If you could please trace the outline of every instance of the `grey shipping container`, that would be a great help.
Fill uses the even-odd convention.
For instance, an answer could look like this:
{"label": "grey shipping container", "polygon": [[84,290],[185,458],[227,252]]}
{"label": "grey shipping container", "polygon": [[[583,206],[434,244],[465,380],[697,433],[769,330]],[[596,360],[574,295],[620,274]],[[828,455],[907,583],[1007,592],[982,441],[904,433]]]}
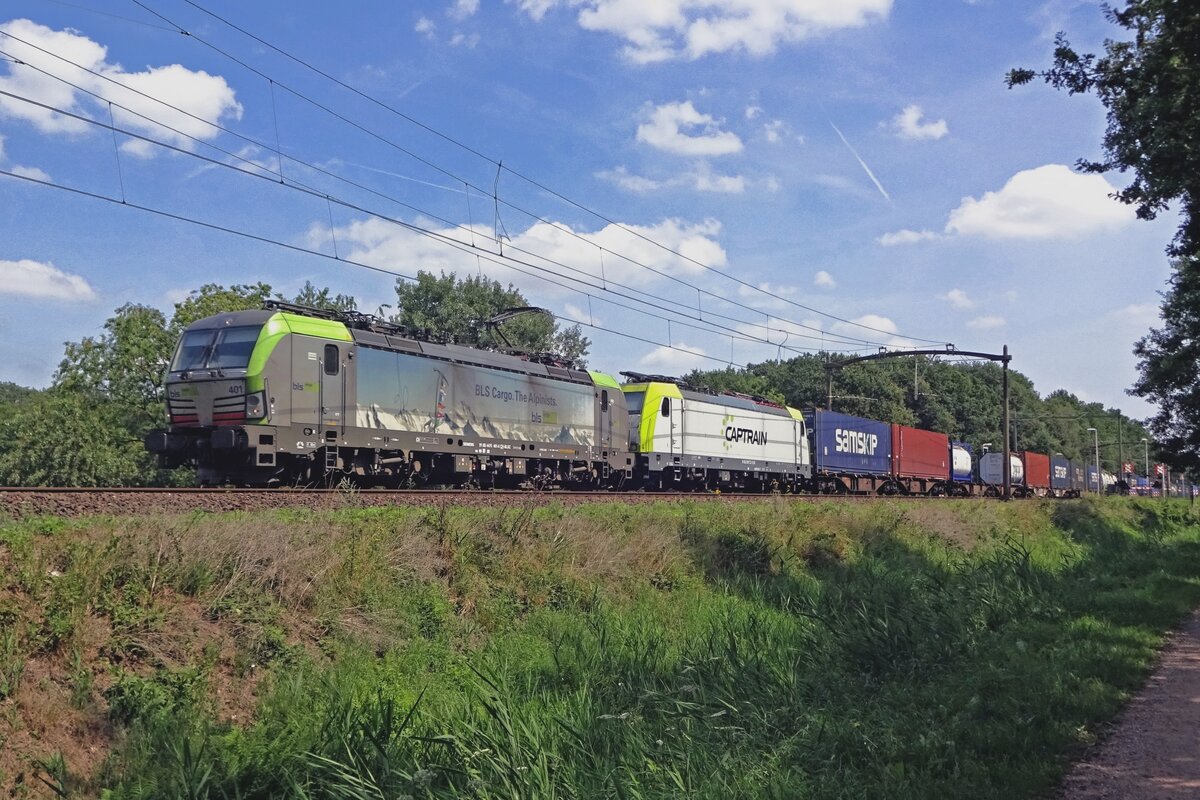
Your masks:
{"label": "grey shipping container", "polygon": [[812,444],[812,457],[815,470],[819,472],[865,475],[883,475],[891,473],[892,437],[891,425],[885,423],[830,411],[816,410],[805,413]]}

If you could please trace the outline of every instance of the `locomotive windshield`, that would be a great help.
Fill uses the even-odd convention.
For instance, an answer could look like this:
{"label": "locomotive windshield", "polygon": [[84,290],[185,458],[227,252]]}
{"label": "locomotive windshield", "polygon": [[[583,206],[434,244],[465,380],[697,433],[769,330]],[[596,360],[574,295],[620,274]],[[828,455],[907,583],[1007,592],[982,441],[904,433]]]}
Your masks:
{"label": "locomotive windshield", "polygon": [[188,330],[184,333],[171,366],[172,372],[202,369],[241,369],[247,367],[262,326],[240,326],[215,329]]}
{"label": "locomotive windshield", "polygon": [[645,392],[630,392],[625,394],[625,397],[628,413],[633,414],[640,414],[643,406],[645,396]]}

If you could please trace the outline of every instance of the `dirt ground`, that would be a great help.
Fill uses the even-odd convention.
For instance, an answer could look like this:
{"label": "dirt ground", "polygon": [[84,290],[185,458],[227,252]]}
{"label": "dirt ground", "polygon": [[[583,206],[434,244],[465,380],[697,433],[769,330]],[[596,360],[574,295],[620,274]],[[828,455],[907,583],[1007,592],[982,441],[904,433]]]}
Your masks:
{"label": "dirt ground", "polygon": [[1200,612],[1196,612],[1174,635],[1163,652],[1161,661],[1145,688],[1132,700],[1109,737],[1086,759],[1075,766],[1064,781],[1059,800],[1178,800],[1200,798]]}

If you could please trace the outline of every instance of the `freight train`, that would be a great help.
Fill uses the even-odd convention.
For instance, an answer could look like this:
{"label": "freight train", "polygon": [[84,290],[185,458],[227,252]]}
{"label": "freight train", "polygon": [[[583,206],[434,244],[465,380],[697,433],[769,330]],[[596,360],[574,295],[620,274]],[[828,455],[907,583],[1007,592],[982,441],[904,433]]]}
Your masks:
{"label": "freight train", "polygon": [[[281,486],[331,484],[347,479],[361,485],[785,492],[964,496],[998,494],[1003,478],[1003,455],[991,452],[976,460],[969,446],[939,433],[821,410],[803,412],[762,398],[729,392],[716,393],[672,377],[626,372],[624,385],[606,373],[581,370],[552,356],[476,349],[414,336],[401,326],[355,312],[328,311],[269,301],[262,310],[218,314],[195,322],[182,333],[165,378],[167,427],[147,434],[145,445],[165,468],[192,466],[203,485]],[[1014,495],[1074,496],[1099,483],[1093,467],[1035,453],[1015,453],[1009,468]]]}

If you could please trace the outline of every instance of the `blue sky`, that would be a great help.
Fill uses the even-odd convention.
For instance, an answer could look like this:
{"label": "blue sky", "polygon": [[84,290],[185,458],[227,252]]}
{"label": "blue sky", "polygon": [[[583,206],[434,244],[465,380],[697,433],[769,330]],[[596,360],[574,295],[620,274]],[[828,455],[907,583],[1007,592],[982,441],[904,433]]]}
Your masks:
{"label": "blue sky", "polygon": [[[1066,29],[1080,47],[1095,49],[1111,30],[1096,3],[929,0],[476,0],[340,4],[161,0],[19,0],[5,4],[0,23],[0,55],[0,90],[41,105],[0,94],[0,169],[292,244],[291,250],[7,177],[0,183],[0,379],[41,387],[49,381],[66,341],[97,334],[115,307],[134,301],[164,308],[201,283],[267,282],[287,293],[309,281],[357,296],[364,311],[394,302],[394,277],[301,251],[311,250],[410,276],[420,269],[480,272],[518,285],[530,299],[568,318],[593,322],[591,366],[671,372],[772,358],[824,343],[861,352],[929,340],[995,352],[1005,343],[1043,394],[1059,387],[1144,417],[1151,409],[1123,393],[1136,374],[1130,345],[1155,321],[1174,215],[1147,224],[1107,196],[1124,176],[1083,176],[1069,169],[1079,157],[1096,157],[1105,119],[1099,102],[1035,86],[1009,91],[1002,81],[1007,68],[1047,64],[1055,31]],[[421,123],[421,128],[220,23],[205,8]],[[109,122],[109,101],[117,128],[175,146],[181,153],[85,121]],[[152,10],[194,35],[182,36]],[[568,204],[520,175],[574,201]]]}

